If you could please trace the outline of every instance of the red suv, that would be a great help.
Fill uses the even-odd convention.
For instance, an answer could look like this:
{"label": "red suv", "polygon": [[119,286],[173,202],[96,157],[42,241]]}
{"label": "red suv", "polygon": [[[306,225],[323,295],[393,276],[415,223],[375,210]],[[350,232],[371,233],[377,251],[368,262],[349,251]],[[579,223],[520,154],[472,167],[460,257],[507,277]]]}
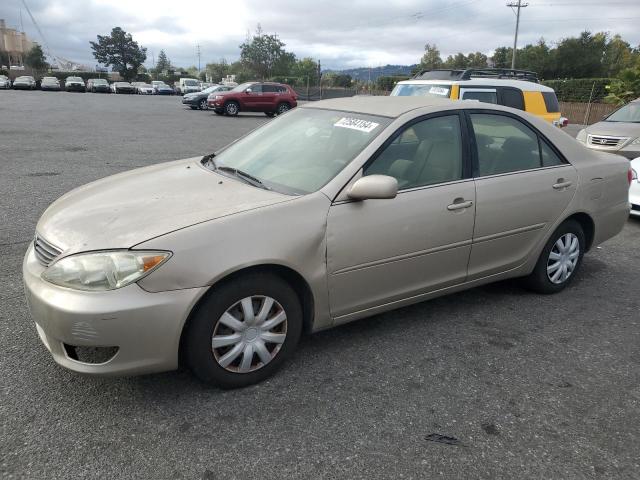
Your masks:
{"label": "red suv", "polygon": [[237,115],[240,111],[253,112],[263,112],[269,117],[283,113],[297,106],[297,95],[291,87],[285,84],[266,82],[248,82],[239,85],[231,90],[224,92],[215,92],[208,96],[208,107],[214,110],[216,114]]}

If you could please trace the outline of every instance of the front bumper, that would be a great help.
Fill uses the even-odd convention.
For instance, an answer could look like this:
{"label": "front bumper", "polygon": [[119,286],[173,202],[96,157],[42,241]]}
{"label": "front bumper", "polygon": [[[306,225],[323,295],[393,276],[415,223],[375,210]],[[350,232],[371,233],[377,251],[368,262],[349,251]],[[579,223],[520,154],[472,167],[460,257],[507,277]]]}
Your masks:
{"label": "front bumper", "polygon": [[13,86],[13,89],[28,90],[35,88],[31,85],[29,84],[16,84],[14,82]]}
{"label": "front bumper", "polygon": [[200,101],[199,99],[195,98],[187,98],[183,97],[182,100],[182,104],[193,106],[198,106]]}
{"label": "front bumper", "polygon": [[[23,276],[27,302],[41,339],[59,365],[80,373],[99,375],[131,375],[172,370],[178,367],[179,342],[184,323],[193,307],[205,291],[206,287],[155,293],[148,293],[135,283],[117,290],[102,292],[86,292],[59,287],[40,279],[45,268],[38,262],[30,245],[23,262]],[[69,347],[117,347],[117,354],[103,363],[87,363],[74,359],[69,353]]]}

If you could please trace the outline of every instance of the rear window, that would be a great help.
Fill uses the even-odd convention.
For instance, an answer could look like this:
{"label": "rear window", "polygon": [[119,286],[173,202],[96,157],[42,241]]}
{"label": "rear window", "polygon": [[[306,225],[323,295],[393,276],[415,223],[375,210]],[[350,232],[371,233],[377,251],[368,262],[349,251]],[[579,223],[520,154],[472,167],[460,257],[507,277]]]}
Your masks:
{"label": "rear window", "polygon": [[448,98],[450,93],[451,85],[425,84],[397,84],[392,91],[390,95],[393,96],[433,96],[443,98]]}
{"label": "rear window", "polygon": [[548,113],[555,113],[560,112],[560,108],[555,92],[541,92],[545,103],[546,109]]}

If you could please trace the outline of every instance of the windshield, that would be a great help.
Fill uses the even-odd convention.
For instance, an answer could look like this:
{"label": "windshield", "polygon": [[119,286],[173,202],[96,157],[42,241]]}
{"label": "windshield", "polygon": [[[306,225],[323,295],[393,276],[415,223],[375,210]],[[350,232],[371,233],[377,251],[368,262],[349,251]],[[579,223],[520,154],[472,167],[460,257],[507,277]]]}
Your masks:
{"label": "windshield", "polygon": [[44,77],[42,80],[42,82],[56,82],[58,81],[57,78],[53,77]]}
{"label": "windshield", "polygon": [[31,78],[27,76],[21,76],[16,79],[16,80],[25,81],[30,80]]}
{"label": "windshield", "polygon": [[69,77],[68,76],[67,81],[82,81],[82,78],[78,77]]}
{"label": "windshield", "polygon": [[448,98],[450,94],[451,85],[425,84],[397,84],[394,88],[390,95],[393,96],[433,96],[443,98]]}
{"label": "windshield", "polygon": [[197,86],[199,85],[198,81],[194,80],[183,80],[184,85],[189,86]]}
{"label": "windshield", "polygon": [[107,81],[103,79],[94,79],[93,82],[95,84],[107,84]]}
{"label": "windshield", "polygon": [[610,122],[619,122],[640,123],[640,102],[633,102],[624,106],[610,115],[610,116],[605,119],[605,121]]}
{"label": "windshield", "polygon": [[202,91],[202,93],[212,93],[219,90],[220,88],[220,86],[216,85],[215,86],[211,86]]}
{"label": "windshield", "polygon": [[239,170],[256,178],[267,187],[286,194],[304,194],[316,191],[329,181],[349,163],[390,123],[391,119],[375,116],[326,110],[308,109],[295,109],[271,122],[230,146],[214,158],[218,167],[228,167]]}

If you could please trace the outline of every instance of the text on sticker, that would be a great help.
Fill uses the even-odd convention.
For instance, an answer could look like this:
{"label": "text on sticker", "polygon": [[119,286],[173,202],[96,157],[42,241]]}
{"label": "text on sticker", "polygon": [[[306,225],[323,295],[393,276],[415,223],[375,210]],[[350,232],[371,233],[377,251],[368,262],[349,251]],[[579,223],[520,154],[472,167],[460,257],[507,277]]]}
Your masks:
{"label": "text on sticker", "polygon": [[430,94],[441,95],[448,95],[448,89],[443,87],[431,87],[429,91]]}
{"label": "text on sticker", "polygon": [[355,118],[344,117],[334,124],[335,127],[347,128],[369,133],[379,126],[379,124],[374,122]]}

